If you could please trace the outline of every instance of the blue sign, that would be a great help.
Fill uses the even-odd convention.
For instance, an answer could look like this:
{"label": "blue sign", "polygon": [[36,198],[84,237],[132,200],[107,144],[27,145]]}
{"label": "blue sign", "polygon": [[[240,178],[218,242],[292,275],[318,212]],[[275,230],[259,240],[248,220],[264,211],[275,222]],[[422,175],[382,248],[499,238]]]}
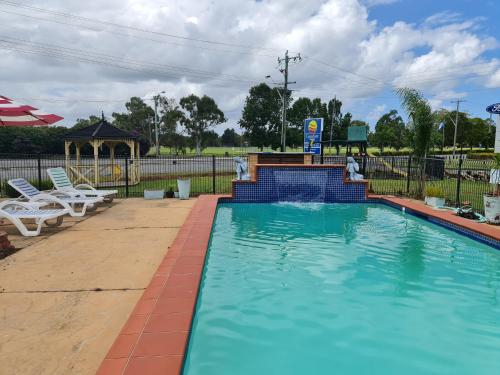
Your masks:
{"label": "blue sign", "polygon": [[486,108],[486,111],[493,114],[500,114],[500,103],[496,103],[491,105]]}
{"label": "blue sign", "polygon": [[321,154],[321,145],[323,125],[323,118],[311,118],[304,121],[304,152],[318,155]]}

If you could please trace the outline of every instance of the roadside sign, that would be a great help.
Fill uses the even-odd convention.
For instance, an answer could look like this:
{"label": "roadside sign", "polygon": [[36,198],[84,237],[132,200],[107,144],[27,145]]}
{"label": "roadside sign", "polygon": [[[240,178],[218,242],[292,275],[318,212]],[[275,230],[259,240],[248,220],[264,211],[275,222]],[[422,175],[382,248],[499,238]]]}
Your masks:
{"label": "roadside sign", "polygon": [[496,153],[500,153],[500,103],[496,103],[491,105],[486,108],[486,111],[492,114],[496,114],[498,115],[496,128],[495,141],[495,147],[494,152]]}
{"label": "roadside sign", "polygon": [[304,152],[319,155],[321,154],[321,145],[323,125],[323,118],[311,118],[304,121]]}
{"label": "roadside sign", "polygon": [[486,111],[493,114],[500,114],[500,103],[496,103],[491,105],[486,108]]}

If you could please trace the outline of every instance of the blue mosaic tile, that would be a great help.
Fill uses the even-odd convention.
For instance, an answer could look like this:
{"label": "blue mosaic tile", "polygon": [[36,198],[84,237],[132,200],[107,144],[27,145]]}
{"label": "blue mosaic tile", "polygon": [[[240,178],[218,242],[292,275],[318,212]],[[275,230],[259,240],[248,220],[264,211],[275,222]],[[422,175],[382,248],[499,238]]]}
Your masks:
{"label": "blue mosaic tile", "polygon": [[328,203],[339,202],[355,202],[366,201],[365,184],[345,183],[344,178],[344,169],[337,167],[313,168],[307,168],[299,167],[262,167],[258,169],[257,183],[234,183],[233,202],[278,202],[282,201],[305,202],[324,202]]}

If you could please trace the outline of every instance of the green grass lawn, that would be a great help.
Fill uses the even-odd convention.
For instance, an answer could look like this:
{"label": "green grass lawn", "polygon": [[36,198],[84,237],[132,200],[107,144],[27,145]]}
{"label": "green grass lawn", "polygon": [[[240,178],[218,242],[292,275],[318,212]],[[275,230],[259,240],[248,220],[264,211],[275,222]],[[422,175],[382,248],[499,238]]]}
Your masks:
{"label": "green grass lawn", "polygon": [[[261,150],[255,147],[207,147],[202,151],[202,155],[231,156],[235,156],[244,155],[250,152],[260,152]],[[331,148],[326,146],[324,151],[326,155],[336,155],[336,150],[333,146]],[[163,146],[160,149],[160,155],[171,155],[172,153],[171,149]],[[303,148],[293,148],[287,147],[287,152],[303,152]],[[376,147],[368,147],[368,153],[370,154],[381,151]],[[188,148],[185,155],[195,155],[195,149]],[[340,155],[346,155],[346,147],[340,147]],[[148,155],[152,156],[155,155],[155,147],[151,147]],[[280,150],[273,150],[270,148],[264,148],[264,152],[275,152]],[[385,148],[384,151],[393,152],[397,150],[390,148]],[[353,154],[358,152],[357,146],[352,148]],[[408,147],[400,149],[400,151],[410,151]],[[444,149],[451,152],[452,148],[449,147]],[[473,150],[480,150],[478,147]]]}

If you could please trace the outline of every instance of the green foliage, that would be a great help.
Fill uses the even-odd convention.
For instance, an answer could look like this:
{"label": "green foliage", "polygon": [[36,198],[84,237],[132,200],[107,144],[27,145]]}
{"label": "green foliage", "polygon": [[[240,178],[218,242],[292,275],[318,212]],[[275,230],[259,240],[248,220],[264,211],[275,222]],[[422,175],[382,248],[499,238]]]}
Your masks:
{"label": "green foliage", "polygon": [[412,140],[412,147],[416,156],[422,158],[426,156],[429,152],[431,137],[435,120],[431,107],[427,100],[423,97],[421,93],[416,90],[407,88],[402,88],[397,91],[401,99],[402,104],[411,119],[413,135]]}
{"label": "green foliage", "polygon": [[175,154],[184,153],[188,143],[188,139],[178,132],[178,126],[184,117],[184,114],[177,104],[175,99],[161,97],[159,101],[159,121],[160,125],[159,132],[159,140],[160,144],[170,148]]}
{"label": "green foliage", "polygon": [[[17,198],[21,195],[5,181],[4,184],[3,188],[0,190],[3,190],[1,195],[3,195],[9,198]],[[38,184],[38,180],[30,180],[29,182],[38,189],[42,191],[48,190],[52,190],[53,189],[53,185],[51,181],[49,180],[43,180],[41,181],[41,185],[39,188]]]}
{"label": "green foliage", "polygon": [[220,142],[222,146],[228,147],[232,147],[239,146],[241,143],[241,137],[239,134],[238,135],[234,129],[228,129],[230,128],[226,129],[225,130],[223,134],[220,138]]}
{"label": "green foliage", "polygon": [[406,128],[403,120],[396,110],[391,110],[390,112],[383,115],[381,117],[377,122],[375,128],[375,132],[371,138],[372,145],[377,146],[382,153],[385,147],[391,147],[396,149],[397,151],[407,145],[408,137]]}
{"label": "green foliage", "polygon": [[214,99],[207,96],[199,97],[193,94],[189,96],[185,97],[180,100],[180,105],[184,111],[186,111],[188,116],[184,116],[181,121],[187,132],[193,139],[196,148],[196,152],[199,156],[201,154],[203,137],[210,128],[222,123],[226,121],[224,114],[218,107]]}
{"label": "green foliage", "polygon": [[495,154],[492,152],[474,152],[472,151],[467,154],[467,158],[470,159],[488,160],[493,159],[495,158]]}
{"label": "green foliage", "polygon": [[249,144],[255,147],[263,148],[271,145],[278,148],[280,144],[281,114],[282,103],[280,99],[280,94],[277,88],[270,88],[266,83],[262,83],[251,88],[246,99],[239,125],[245,131],[244,135]]}
{"label": "green foliage", "polygon": [[495,153],[493,159],[495,164],[494,165],[494,169],[500,169],[500,153]]}
{"label": "green foliage", "polygon": [[38,153],[47,154],[64,154],[64,136],[68,133],[68,128],[64,127],[0,127],[0,149],[2,153],[27,154],[34,154]]}
{"label": "green foliage", "polygon": [[148,122],[154,118],[154,110],[139,97],[132,97],[125,105],[127,112],[125,113],[112,113],[113,121],[113,125],[117,127],[130,132],[135,131],[147,139],[148,135],[149,126]]}
{"label": "green foliage", "polygon": [[436,186],[427,186],[425,190],[425,196],[430,197],[441,198],[445,198],[445,193],[440,187]]}

